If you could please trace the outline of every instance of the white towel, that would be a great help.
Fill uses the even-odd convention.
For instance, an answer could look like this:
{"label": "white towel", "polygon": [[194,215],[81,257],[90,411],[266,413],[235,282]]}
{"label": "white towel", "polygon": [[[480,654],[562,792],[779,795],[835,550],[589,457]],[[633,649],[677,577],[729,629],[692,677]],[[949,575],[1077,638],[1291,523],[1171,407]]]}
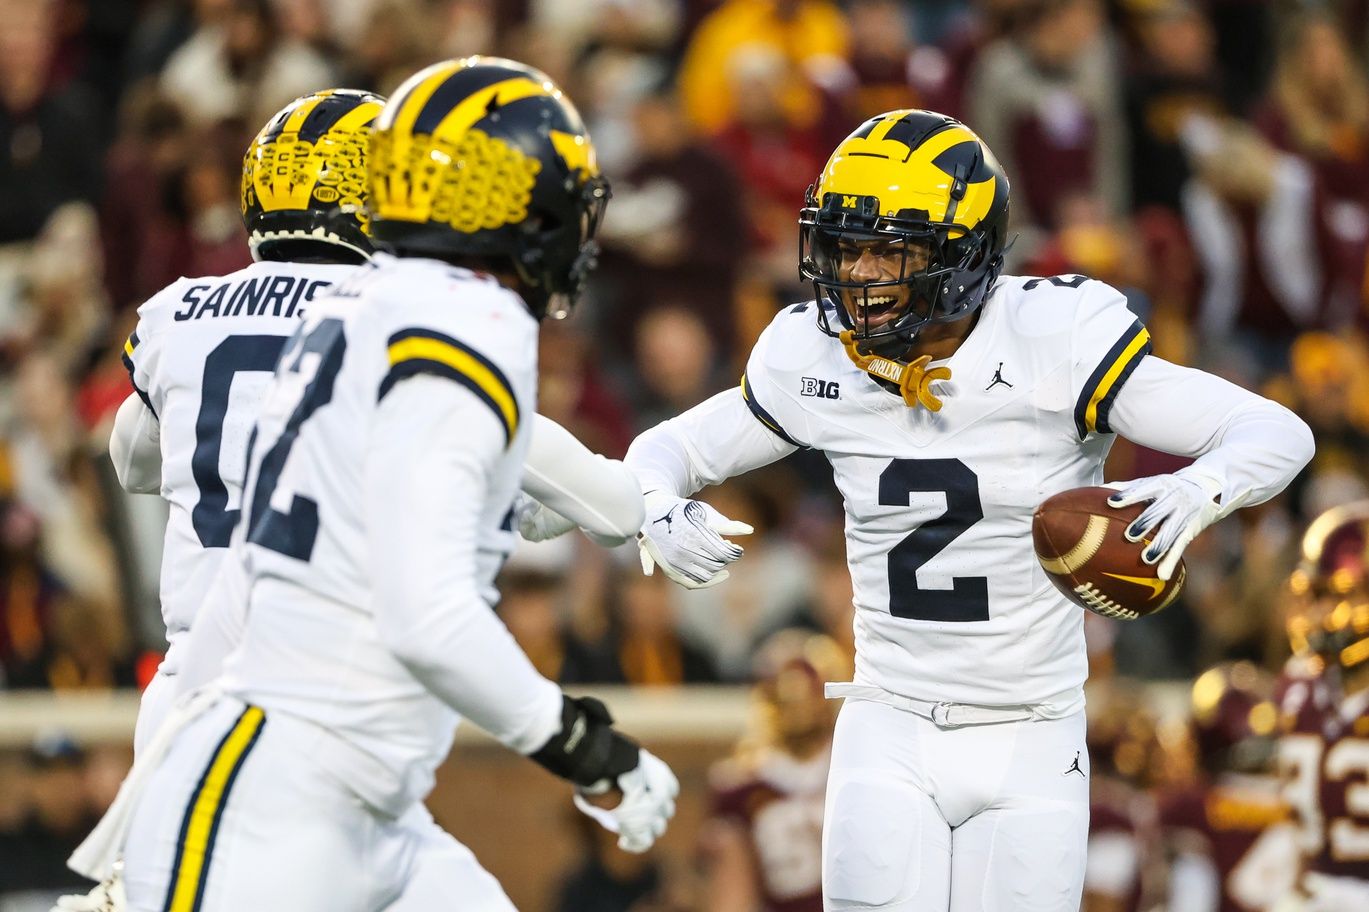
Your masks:
{"label": "white towel", "polygon": [[150,774],[158,767],[178,732],[214,705],[223,696],[217,688],[206,687],[187,694],[174,706],[144,751],[139,754],[108,810],[92,832],[75,850],[68,860],[68,867],[80,874],[102,883],[112,875],[115,864],[121,857],[134,806]]}

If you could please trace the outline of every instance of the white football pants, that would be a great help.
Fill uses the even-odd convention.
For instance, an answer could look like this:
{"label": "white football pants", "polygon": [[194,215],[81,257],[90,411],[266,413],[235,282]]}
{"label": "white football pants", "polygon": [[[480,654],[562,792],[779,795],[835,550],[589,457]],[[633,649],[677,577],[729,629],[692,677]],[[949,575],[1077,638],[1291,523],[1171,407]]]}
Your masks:
{"label": "white football pants", "polygon": [[868,700],[847,699],[838,718],[827,790],[823,844],[823,888],[825,912],[884,910],[914,912],[1077,912],[1081,904],[1089,814],[1089,768],[1083,711],[1065,718],[943,728],[912,712]]}
{"label": "white football pants", "polygon": [[471,852],[438,827],[420,803],[398,820],[373,810],[318,767],[311,759],[322,743],[319,729],[283,713],[268,714],[225,697],[180,732],[136,801],[124,850],[123,874],[130,912],[423,912],[458,908],[466,912],[513,912],[514,907],[493,877],[478,864]]}

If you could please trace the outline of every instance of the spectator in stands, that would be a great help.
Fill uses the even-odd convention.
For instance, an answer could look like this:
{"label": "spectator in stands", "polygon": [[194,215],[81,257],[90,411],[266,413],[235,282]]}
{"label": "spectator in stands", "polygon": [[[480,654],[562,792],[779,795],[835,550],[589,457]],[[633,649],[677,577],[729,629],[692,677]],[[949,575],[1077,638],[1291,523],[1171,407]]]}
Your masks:
{"label": "spectator in stands", "polygon": [[1115,43],[1104,22],[1097,0],[1031,0],[1028,15],[1011,38],[1001,39],[983,50],[970,77],[967,123],[994,149],[1012,182],[1014,193],[1012,218],[1015,226],[1048,228],[1057,224],[1059,203],[1066,195],[1082,191],[1103,201],[1110,217],[1127,212],[1128,190],[1126,134]]}
{"label": "spectator in stands", "polygon": [[55,20],[58,4],[53,0],[0,0],[0,194],[5,218],[0,219],[0,244],[29,240],[38,234],[50,215],[64,202],[75,200],[94,201],[99,193],[106,125],[90,93],[78,83],[56,86],[50,79],[50,67],[56,39]]}
{"label": "spectator in stands", "polygon": [[1197,320],[1201,329],[1200,340],[1209,352],[1234,345],[1252,357],[1260,380],[1285,367],[1289,343],[1298,330],[1318,323],[1324,270],[1314,225],[1315,175],[1304,160],[1278,151],[1251,129],[1235,121],[1218,122],[1190,116],[1183,130],[1184,143],[1194,164],[1195,176],[1183,188],[1183,214],[1203,275]]}
{"label": "spectator in stands", "polygon": [[1324,322],[1337,327],[1357,320],[1363,328],[1369,326],[1361,290],[1366,254],[1369,249],[1369,80],[1362,63],[1354,58],[1338,26],[1325,14],[1310,14],[1294,21],[1285,32],[1268,100],[1255,121],[1262,132],[1278,149],[1303,157],[1311,166],[1314,176],[1318,236],[1323,272]]}
{"label": "spectator in stands", "polygon": [[622,568],[616,582],[616,627],[609,636],[618,667],[617,681],[638,686],[677,686],[681,684],[712,683],[717,681],[717,673],[708,655],[681,635],[676,605],[673,599],[676,588],[660,573],[650,577],[643,576],[636,565]]}
{"label": "spectator in stands", "polygon": [[812,588],[812,567],[804,550],[787,537],[787,507],[796,487],[792,475],[780,466],[707,489],[702,497],[723,514],[751,525],[756,531],[745,539],[746,560],[731,566],[729,580],[723,585],[697,590],[670,589],[679,608],[684,634],[705,649],[725,681],[744,681],[749,678],[754,651],[765,636],[799,622]]}
{"label": "spectator in stands", "polygon": [[849,45],[847,23],[839,7],[828,0],[724,0],[696,29],[685,52],[680,71],[680,90],[685,112],[692,123],[707,134],[721,130],[735,117],[737,105],[747,99],[737,94],[732,79],[735,55],[744,51],[753,55],[766,50],[780,57],[777,108],[782,117],[799,127],[812,127],[822,108],[811,76],[813,70],[829,66],[846,57]]}
{"label": "spectator in stands", "polygon": [[575,814],[573,825],[578,837],[576,842],[586,850],[580,864],[564,876],[552,906],[555,912],[645,912],[659,908],[657,901],[664,882],[663,869],[653,853],[631,854],[617,850],[614,845],[615,837],[596,825],[583,815]]}
{"label": "spectator in stands", "polygon": [[49,904],[60,894],[75,888],[86,889],[91,883],[66,867],[66,859],[98,820],[98,812],[91,806],[84,780],[85,752],[65,734],[55,733],[39,737],[27,755],[28,809],[16,826],[0,830],[0,903],[24,899],[21,894],[29,894],[27,901],[36,903],[45,898]]}
{"label": "spectator in stands", "polygon": [[108,190],[101,206],[102,235],[114,306],[135,307],[181,275],[224,275],[251,262],[239,211],[240,155],[229,150],[246,146],[219,129],[197,133],[190,128],[181,107],[149,85],[131,94],[122,114],[120,136],[108,162]]}
{"label": "spectator in stands", "polygon": [[9,499],[0,502],[0,619],[0,686],[11,689],[50,687],[48,668],[54,654],[53,632],[57,615],[69,609],[71,599],[64,587],[39,556],[40,525],[37,516],[19,502]]}
{"label": "spectator in stands", "polygon": [[1289,489],[1299,505],[1299,518],[1305,522],[1331,506],[1369,496],[1366,480],[1369,476],[1369,356],[1363,337],[1311,332],[1300,335],[1291,345],[1289,373],[1274,380],[1272,391],[1305,418],[1319,443],[1310,469],[1297,479]]}
{"label": "spectator in stands", "polygon": [[180,107],[191,123],[205,128],[225,121],[234,124],[241,133],[244,125],[261,123],[295,97],[336,83],[336,74],[320,54],[307,45],[283,34],[273,0],[229,0],[227,12],[219,13],[217,2],[206,4],[214,13],[204,14],[194,34],[170,57],[161,75],[161,87]]}
{"label": "spectator in stands", "polygon": [[91,359],[101,355],[108,335],[109,307],[103,284],[103,265],[100,250],[98,222],[94,209],[89,204],[73,202],[64,205],[55,211],[36,240],[27,271],[28,284],[29,324],[23,332],[28,341],[51,350],[59,360],[59,365],[67,376],[79,376]]}
{"label": "spectator in stands", "polygon": [[1144,283],[1145,255],[1138,238],[1124,221],[1110,216],[1104,203],[1096,197],[1081,192],[1062,197],[1058,206],[1058,228],[1037,250],[1027,265],[1026,273],[1036,275],[1082,274],[1107,283],[1124,293],[1132,310],[1144,321],[1149,321],[1148,301],[1141,287]]}
{"label": "spectator in stands", "polygon": [[1120,688],[1098,689],[1103,691],[1089,694],[1088,759],[1074,758],[1081,775],[1086,768],[1090,779],[1090,824],[1082,912],[1139,912],[1143,907],[1143,887],[1150,848],[1147,837],[1152,827],[1154,811],[1145,792],[1148,752],[1152,750],[1155,722],[1142,702]]}
{"label": "spectator in stands", "polygon": [[743,47],[728,58],[727,79],[732,98],[727,119],[719,121],[712,147],[734,166],[741,180],[749,222],[754,265],[779,289],[795,289],[794,251],[797,237],[795,214],[826,161],[828,149],[819,123],[802,124],[786,115],[783,103],[788,81],[786,57],[775,49],[760,44]]}
{"label": "spectator in stands", "polygon": [[1246,117],[1262,95],[1268,79],[1273,59],[1273,48],[1278,28],[1277,19],[1281,12],[1295,6],[1311,6],[1316,4],[1280,4],[1259,0],[1203,0],[1216,37],[1216,55],[1224,77],[1228,108],[1239,115]]}
{"label": "spectator in stands", "polygon": [[408,0],[378,0],[370,4],[364,26],[352,38],[348,54],[343,58],[345,71],[341,79],[348,87],[367,90],[387,95],[415,70],[415,66],[434,56],[430,19],[421,8]]}
{"label": "spectator in stands", "polygon": [[602,682],[613,678],[613,664],[610,658],[580,642],[563,624],[558,604],[564,581],[561,575],[536,566],[521,566],[515,563],[501,574],[499,582],[500,599],[498,614],[541,675],[564,685]]}
{"label": "spectator in stands", "polygon": [[1139,57],[1126,82],[1127,129],[1130,140],[1131,205],[1138,210],[1154,205],[1178,212],[1181,190],[1191,171],[1180,138],[1180,130],[1188,117],[1197,114],[1220,118],[1225,112],[1222,75],[1215,60],[1215,37],[1203,11],[1189,0],[1161,0],[1140,9],[1133,18],[1139,42]]}
{"label": "spectator in stands", "polygon": [[912,82],[916,53],[911,26],[912,14],[905,4],[894,0],[858,0],[850,5],[851,52],[838,110],[840,117],[825,145],[834,146],[856,126],[873,116],[895,109],[923,107],[921,95]]}
{"label": "spectator in stands", "polygon": [[86,433],[73,409],[73,388],[55,355],[42,349],[26,355],[18,367],[11,413],[4,428],[15,497],[38,517],[41,534],[39,541],[41,561],[72,595],[101,610],[110,621],[105,633],[115,634],[120,610],[117,600],[118,580],[112,549],[100,520],[101,502],[95,464],[87,447]]}
{"label": "spectator in stands", "polygon": [[105,282],[114,308],[134,308],[182,273],[164,262],[160,268],[148,268],[148,249],[162,222],[168,218],[166,203],[174,177],[190,154],[193,140],[179,107],[147,82],[126,94],[119,109],[117,136],[105,162],[106,188],[100,208],[101,232],[105,263]]}
{"label": "spectator in stands", "polygon": [[969,117],[967,93],[969,80],[984,49],[1013,34],[1034,0],[972,0],[965,15],[952,22],[935,46],[927,43],[931,38],[918,32],[916,37],[924,43],[914,59],[910,77],[924,98],[926,107],[965,120]]}
{"label": "spectator in stands", "polygon": [[539,336],[538,411],[568,429],[594,451],[617,458],[624,453],[633,436],[631,419],[618,385],[611,383],[603,370],[583,311],[564,321],[545,321]]}
{"label": "spectator in stands", "polygon": [[614,177],[614,198],[599,236],[606,248],[601,283],[604,327],[618,352],[627,353],[632,347],[638,321],[646,311],[674,299],[702,318],[722,360],[728,360],[735,346],[734,302],[736,281],[747,251],[747,213],[735,163],[695,139],[669,86],[661,86],[645,94],[635,105],[631,116],[634,163],[621,177]]}
{"label": "spectator in stands", "polygon": [[637,323],[635,376],[641,379],[629,387],[634,392],[632,404],[638,433],[736,383],[735,374],[721,370],[709,329],[695,311],[681,306],[665,306],[652,309]]}
{"label": "spectator in stands", "polygon": [[817,546],[812,557],[814,580],[806,608],[798,623],[827,636],[840,648],[848,664],[853,667],[855,658],[853,589],[846,557],[845,541],[840,525],[835,525]]}

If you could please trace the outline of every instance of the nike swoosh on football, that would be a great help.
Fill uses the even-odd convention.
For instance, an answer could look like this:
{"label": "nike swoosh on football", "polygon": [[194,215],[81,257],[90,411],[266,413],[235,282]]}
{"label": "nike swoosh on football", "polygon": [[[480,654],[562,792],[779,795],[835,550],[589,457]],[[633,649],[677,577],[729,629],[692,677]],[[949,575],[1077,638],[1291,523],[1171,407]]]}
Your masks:
{"label": "nike swoosh on football", "polygon": [[1148,600],[1152,600],[1161,594],[1165,586],[1165,582],[1161,580],[1149,578],[1144,578],[1103,572],[1104,576],[1150,588],[1152,594]]}

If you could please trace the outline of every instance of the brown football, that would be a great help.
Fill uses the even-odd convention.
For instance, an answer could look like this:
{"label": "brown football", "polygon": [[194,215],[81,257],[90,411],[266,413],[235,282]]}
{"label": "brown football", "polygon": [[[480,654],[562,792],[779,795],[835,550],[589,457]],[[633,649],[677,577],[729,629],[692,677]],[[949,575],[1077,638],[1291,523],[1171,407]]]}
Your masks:
{"label": "brown football", "polygon": [[1059,492],[1039,505],[1033,516],[1032,533],[1037,556],[1050,581],[1074,603],[1109,618],[1131,620],[1153,614],[1168,606],[1181,590],[1187,573],[1181,560],[1169,582],[1158,580],[1155,567],[1144,564],[1140,555],[1148,542],[1128,542],[1123,531],[1143,511],[1145,503],[1118,509],[1108,506],[1107,500],[1115,491],[1104,487],[1086,487]]}

